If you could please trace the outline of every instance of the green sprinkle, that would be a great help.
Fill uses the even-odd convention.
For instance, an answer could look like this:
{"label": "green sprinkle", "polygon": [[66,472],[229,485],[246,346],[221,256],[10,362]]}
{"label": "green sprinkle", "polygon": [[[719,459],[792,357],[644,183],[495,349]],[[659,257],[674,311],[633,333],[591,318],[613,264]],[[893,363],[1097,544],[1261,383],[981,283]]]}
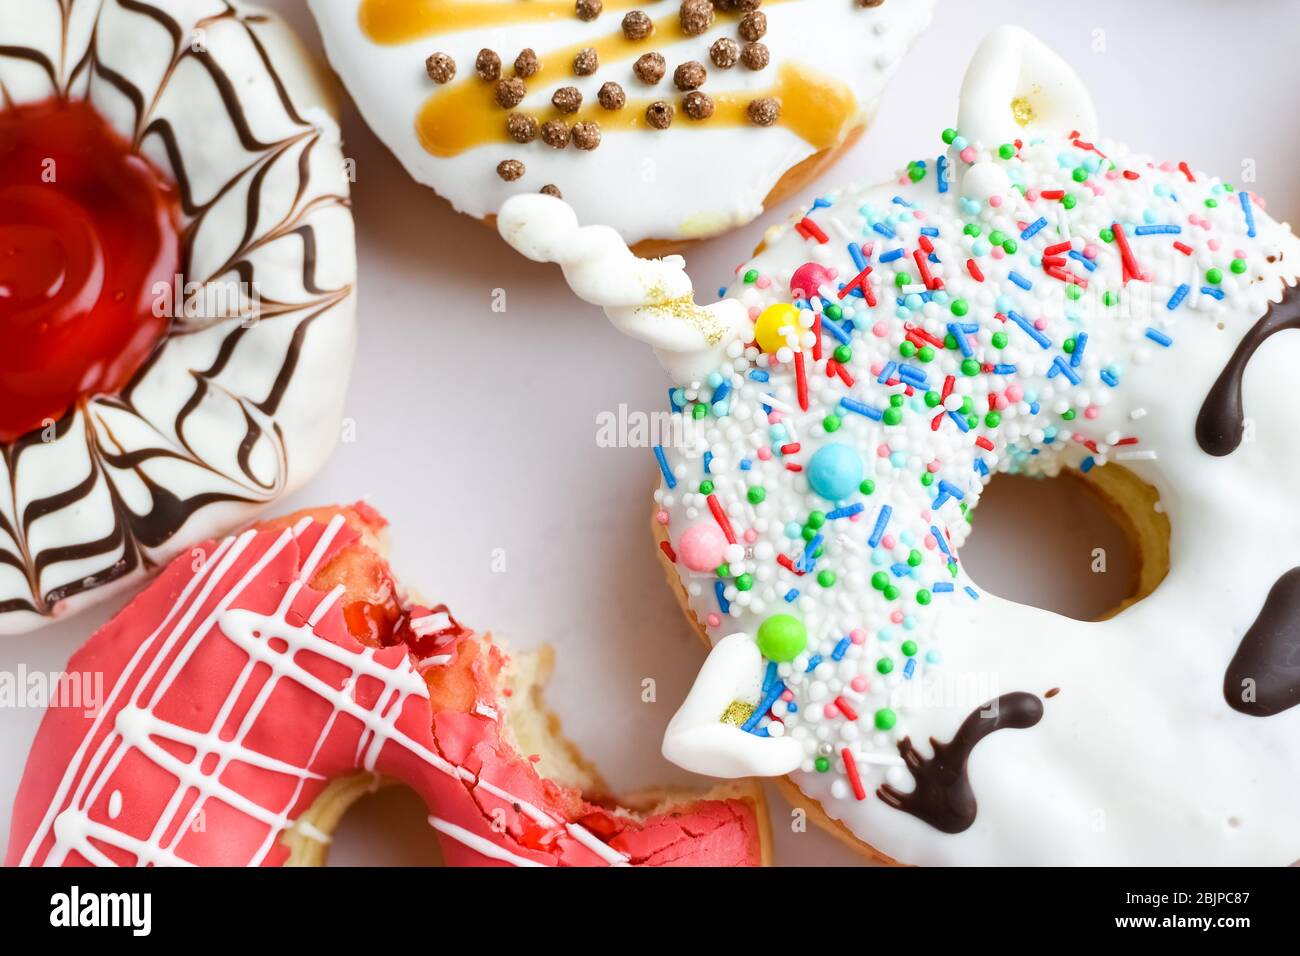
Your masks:
{"label": "green sprinkle", "polygon": [[1218,204],[1217,200],[1211,198],[1207,198],[1203,204],[1208,208],[1217,208]]}
{"label": "green sprinkle", "polygon": [[890,730],[896,725],[897,719],[895,712],[891,709],[887,708],[881,708],[874,713],[874,723],[877,729],[884,731]]}
{"label": "green sprinkle", "polygon": [[743,573],[735,579],[736,588],[740,591],[747,591],[751,589],[755,580],[752,575],[748,573]]}
{"label": "green sprinkle", "polygon": [[935,479],[933,474],[927,471],[922,473],[920,480],[923,486],[928,487],[932,485]]}
{"label": "green sprinkle", "polygon": [[950,309],[953,315],[959,317],[963,317],[967,315],[969,310],[968,304],[965,299],[957,298],[951,302]]}
{"label": "green sprinkle", "polygon": [[824,430],[828,433],[832,433],[838,430],[841,426],[842,422],[839,416],[831,414],[825,417],[822,423]]}
{"label": "green sprinkle", "polygon": [[762,486],[753,486],[748,489],[747,494],[748,501],[752,504],[760,504],[765,500],[766,492]]}
{"label": "green sprinkle", "polygon": [[891,658],[883,657],[878,659],[875,666],[878,673],[885,675],[891,673],[894,668],[894,664]]}
{"label": "green sprinkle", "polygon": [[900,649],[905,656],[912,657],[916,655],[918,648],[917,643],[913,640],[907,640],[902,643]]}
{"label": "green sprinkle", "polygon": [[847,345],[841,345],[836,347],[833,353],[834,359],[841,364],[846,364],[851,361],[853,354],[852,348]]}
{"label": "green sprinkle", "polygon": [[982,231],[982,227],[975,223],[968,223],[963,228],[963,234],[973,237],[978,237]]}
{"label": "green sprinkle", "polygon": [[699,493],[707,496],[714,491],[714,483],[710,480],[706,479],[699,484]]}
{"label": "green sprinkle", "polygon": [[867,495],[873,494],[875,487],[875,482],[871,479],[864,479],[859,486],[860,493]]}
{"label": "green sprinkle", "polygon": [[817,578],[818,584],[824,588],[832,588],[836,581],[836,576],[834,572],[830,570],[823,570],[818,573]]}
{"label": "green sprinkle", "polygon": [[1104,305],[1109,306],[1114,306],[1119,303],[1119,298],[1118,294],[1112,291],[1108,291],[1103,294],[1102,300]]}

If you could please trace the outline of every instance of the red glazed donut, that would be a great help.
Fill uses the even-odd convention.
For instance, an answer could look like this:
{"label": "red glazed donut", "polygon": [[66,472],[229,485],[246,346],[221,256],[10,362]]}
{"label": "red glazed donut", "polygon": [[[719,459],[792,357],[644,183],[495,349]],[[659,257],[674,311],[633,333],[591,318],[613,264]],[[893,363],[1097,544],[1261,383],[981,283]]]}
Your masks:
{"label": "red glazed donut", "polygon": [[97,709],[51,708],[34,743],[15,804],[7,865],[277,865],[322,863],[330,833],[350,802],[383,782],[395,779],[423,796],[448,865],[758,865],[767,861],[767,823],[760,791],[732,784],[698,799],[653,795],[636,803],[644,812],[610,806],[578,788],[601,785],[588,765],[556,735],[556,720],[540,708],[523,663],[517,665],[488,637],[473,634],[444,610],[403,603],[377,539],[386,522],[362,504],[299,513],[202,546],[182,557],[74,655],[68,669],[73,680],[102,672],[105,694]]}

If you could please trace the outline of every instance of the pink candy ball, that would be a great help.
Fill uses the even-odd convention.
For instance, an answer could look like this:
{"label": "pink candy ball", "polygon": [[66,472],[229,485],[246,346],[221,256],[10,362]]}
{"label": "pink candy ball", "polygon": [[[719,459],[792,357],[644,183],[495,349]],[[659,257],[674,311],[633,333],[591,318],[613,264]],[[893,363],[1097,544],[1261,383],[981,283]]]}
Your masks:
{"label": "pink candy ball", "polygon": [[790,281],[791,294],[793,298],[808,298],[816,294],[820,287],[831,283],[835,275],[834,271],[820,264],[813,262],[806,262],[795,270]]}
{"label": "pink candy ball", "polygon": [[701,522],[688,527],[680,536],[676,549],[681,560],[691,571],[702,572],[713,571],[724,562],[724,555],[728,542],[722,531],[715,523]]}

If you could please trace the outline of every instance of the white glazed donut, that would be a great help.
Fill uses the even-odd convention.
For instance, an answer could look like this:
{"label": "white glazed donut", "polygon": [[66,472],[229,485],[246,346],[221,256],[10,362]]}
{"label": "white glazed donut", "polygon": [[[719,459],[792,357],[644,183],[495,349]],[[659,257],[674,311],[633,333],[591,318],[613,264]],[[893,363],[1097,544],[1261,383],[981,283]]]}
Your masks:
{"label": "white glazed donut", "polygon": [[[683,588],[715,647],[665,737],[665,755],[689,769],[724,776],[785,774],[854,840],[896,861],[920,864],[1290,864],[1300,856],[1299,672],[1294,653],[1298,606],[1295,409],[1285,398],[1300,356],[1300,325],[1300,241],[1251,194],[1178,163],[1155,162],[1094,134],[1092,104],[1069,67],[1025,32],[1002,27],[980,47],[962,92],[961,125],[892,183],[829,193],[791,224],[774,229],[728,294],[756,323],[728,341],[711,374],[677,377],[673,403],[689,422],[678,447],[658,448],[664,480],[655,496]],[[991,473],[1088,470],[1115,461],[1155,488],[1172,528],[1169,572],[1153,593],[1107,620],[1088,624],[1001,599],[976,587],[958,559],[970,513]],[[501,211],[502,234],[517,245],[568,215],[547,197],[519,197]],[[570,276],[583,267],[569,256],[592,232],[548,239]],[[619,288],[619,252],[603,249],[606,288]],[[579,294],[605,306],[603,288],[587,282]],[[654,313],[661,299],[648,284],[643,307]]]}
{"label": "white glazed donut", "polygon": [[0,5],[0,114],[9,122],[29,109],[88,103],[129,148],[172,181],[178,202],[179,268],[175,279],[143,289],[171,320],[159,344],[119,391],[83,393],[55,419],[0,446],[0,633],[30,629],[130,585],[184,548],[229,528],[314,475],[335,444],[354,345],[354,234],[333,99],[310,58],[281,22],[241,4],[212,0],[27,0]]}
{"label": "white glazed donut", "polygon": [[[488,219],[511,194],[556,186],[584,219],[611,225],[630,243],[699,239],[750,221],[761,213],[768,197],[794,191],[871,120],[886,81],[931,16],[934,0],[766,0],[642,3],[631,0],[520,0],[479,3],[426,0],[310,0],[331,61],[359,106],[360,113],[411,174],[471,217]],[[771,97],[780,101],[782,117],[766,129],[749,121],[749,103]],[[534,126],[551,121],[585,125],[586,136],[560,136],[554,149]],[[630,14],[651,18],[655,32],[642,40],[628,40],[621,23]],[[512,112],[532,117],[526,143],[512,139],[506,124]],[[652,128],[646,107],[659,101],[672,107],[671,126]],[[572,113],[551,104],[562,88],[579,92],[582,106]],[[524,97],[510,108],[497,102],[495,88],[501,82],[520,85],[502,95]],[[719,42],[737,59],[723,68],[710,54]],[[659,55],[657,73],[635,69],[639,57]],[[517,71],[513,64],[524,49],[535,52],[539,70],[526,60]],[[596,68],[574,62],[583,49],[595,50]],[[609,82],[621,88],[622,100],[599,96]],[[476,70],[481,50],[491,51],[483,74]],[[692,119],[706,101],[712,115]],[[599,145],[592,148],[594,123],[599,129]]]}

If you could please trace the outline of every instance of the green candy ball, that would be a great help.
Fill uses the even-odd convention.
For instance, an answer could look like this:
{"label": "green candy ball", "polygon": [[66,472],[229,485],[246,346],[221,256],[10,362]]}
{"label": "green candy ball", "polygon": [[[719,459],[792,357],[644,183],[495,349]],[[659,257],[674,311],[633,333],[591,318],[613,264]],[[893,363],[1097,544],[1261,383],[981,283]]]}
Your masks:
{"label": "green candy ball", "polygon": [[790,615],[778,614],[765,619],[758,629],[757,644],[766,659],[780,663],[786,663],[794,660],[807,646],[807,632],[802,622]]}

